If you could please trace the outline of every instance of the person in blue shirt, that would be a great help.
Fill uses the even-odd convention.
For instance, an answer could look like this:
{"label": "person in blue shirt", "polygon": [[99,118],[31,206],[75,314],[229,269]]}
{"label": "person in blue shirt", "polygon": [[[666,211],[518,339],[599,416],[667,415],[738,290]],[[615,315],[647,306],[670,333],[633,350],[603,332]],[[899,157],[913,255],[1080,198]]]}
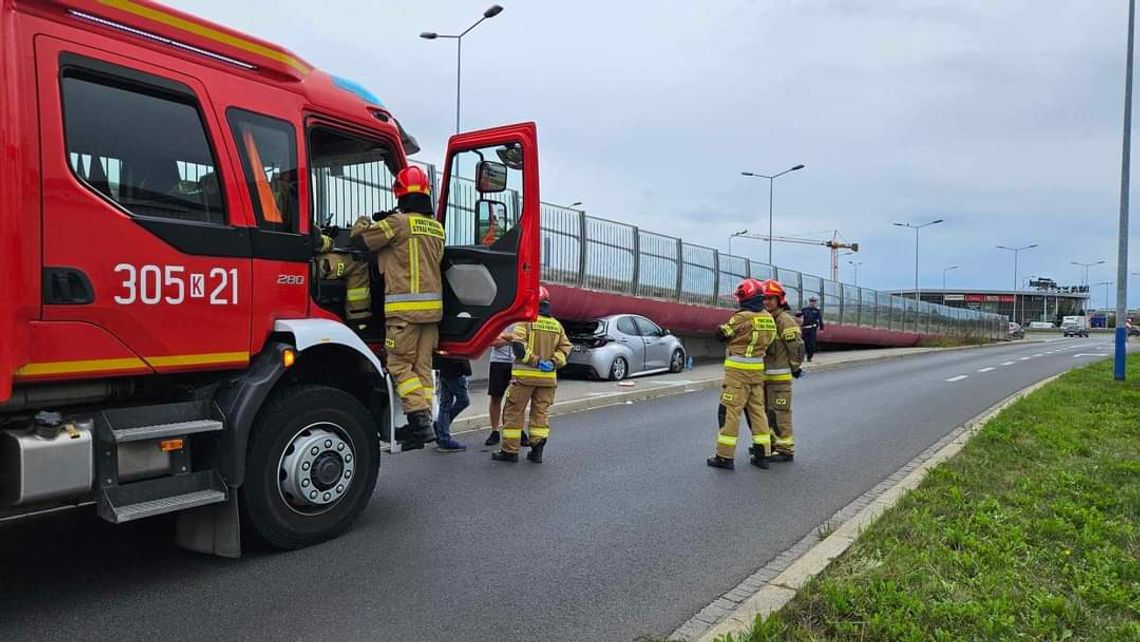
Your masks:
{"label": "person in blue shirt", "polygon": [[824,324],[821,312],[818,307],[818,298],[813,295],[808,298],[808,305],[795,315],[801,318],[801,326],[807,362],[811,362],[816,349],[816,341],[817,333],[824,329]]}

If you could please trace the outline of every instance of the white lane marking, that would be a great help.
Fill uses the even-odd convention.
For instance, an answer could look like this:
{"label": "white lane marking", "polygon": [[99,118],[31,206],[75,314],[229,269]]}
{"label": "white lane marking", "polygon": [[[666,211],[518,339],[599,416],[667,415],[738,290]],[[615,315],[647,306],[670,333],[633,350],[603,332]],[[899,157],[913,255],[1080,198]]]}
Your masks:
{"label": "white lane marking", "polygon": [[1033,355],[1035,357],[1041,357],[1045,355],[1042,353],[1038,353]]}
{"label": "white lane marking", "polygon": [[1087,357],[1104,356],[1108,356],[1108,353],[1079,353],[1074,355],[1073,354],[1073,358]]}
{"label": "white lane marking", "polygon": [[1022,361],[1025,361],[1030,359],[1032,357],[1025,356],[1027,357],[1022,357],[1018,360]]}
{"label": "white lane marking", "polygon": [[988,372],[992,371],[996,369],[995,367],[988,367],[977,370],[977,372],[982,373]]}
{"label": "white lane marking", "polygon": [[947,382],[955,382],[968,378],[968,376],[966,375],[960,375],[950,378],[946,379]]}
{"label": "white lane marking", "polygon": [[1001,364],[999,365],[1004,366],[1008,366],[1013,365],[1016,363],[1013,361],[1007,361],[1009,362],[1004,362]]}

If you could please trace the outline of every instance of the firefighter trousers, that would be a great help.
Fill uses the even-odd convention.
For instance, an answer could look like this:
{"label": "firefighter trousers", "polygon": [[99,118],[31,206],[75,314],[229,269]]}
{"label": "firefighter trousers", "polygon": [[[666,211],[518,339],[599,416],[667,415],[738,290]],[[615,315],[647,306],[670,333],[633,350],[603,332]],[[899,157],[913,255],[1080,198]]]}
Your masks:
{"label": "firefighter trousers", "polygon": [[347,320],[365,320],[372,316],[369,267],[366,262],[355,259],[351,254],[335,252],[321,254],[318,260],[320,275],[322,279],[344,280],[346,285],[345,316]]}
{"label": "firefighter trousers", "polygon": [[526,426],[532,444],[549,438],[548,410],[555,398],[556,386],[539,386],[529,385],[515,378],[510,384],[505,394],[506,403],[503,410],[502,451],[508,453],[518,453],[522,432],[527,416],[527,408],[529,403],[529,421]]}
{"label": "firefighter trousers", "polygon": [[775,436],[773,444],[774,451],[791,455],[794,451],[794,440],[792,418],[792,381],[767,381],[764,387],[768,421]]}
{"label": "firefighter trousers", "polygon": [[387,353],[387,367],[392,377],[405,414],[431,410],[431,401],[434,394],[432,372],[432,354],[438,343],[438,323],[413,323],[400,319],[388,318],[386,322],[385,346]]}
{"label": "firefighter trousers", "polygon": [[716,454],[723,459],[733,459],[737,445],[740,421],[742,414],[747,413],[753,446],[763,448],[763,453],[766,457],[771,449],[771,440],[765,410],[765,399],[763,383],[759,375],[754,373],[742,374],[730,369],[726,369],[718,411],[719,431],[717,441]]}

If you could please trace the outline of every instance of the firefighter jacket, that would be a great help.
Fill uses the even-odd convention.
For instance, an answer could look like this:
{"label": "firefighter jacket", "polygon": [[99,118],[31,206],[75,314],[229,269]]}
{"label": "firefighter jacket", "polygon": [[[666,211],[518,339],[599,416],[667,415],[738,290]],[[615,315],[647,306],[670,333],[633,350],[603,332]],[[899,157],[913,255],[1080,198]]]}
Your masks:
{"label": "firefighter jacket", "polygon": [[377,253],[381,270],[385,277],[385,292],[384,309],[386,318],[402,320],[413,323],[434,323],[442,320],[442,284],[441,265],[444,243],[444,227],[429,216],[398,211],[377,222],[361,217],[352,228],[351,236],[355,244],[363,244],[368,250]]}
{"label": "firefighter jacket", "polygon": [[793,372],[799,370],[805,357],[805,347],[802,337],[802,331],[793,316],[787,309],[779,311],[775,316],[775,323],[777,332],[775,340],[767,347],[766,358],[767,368],[764,378],[765,382],[774,381],[791,381],[793,377]]}
{"label": "firefighter jacket", "polygon": [[512,342],[525,345],[524,356],[516,360],[512,368],[512,377],[524,384],[539,387],[553,387],[557,385],[556,372],[542,372],[538,367],[539,361],[552,361],[557,370],[566,365],[572,346],[560,322],[550,316],[540,315],[534,322],[519,323],[514,326]]}
{"label": "firefighter jacket", "polygon": [[764,353],[776,334],[776,325],[771,315],[764,310],[754,311],[741,308],[726,323],[719,328],[719,332],[726,341],[726,356],[724,364],[726,371],[734,373],[738,378],[760,382],[766,366]]}

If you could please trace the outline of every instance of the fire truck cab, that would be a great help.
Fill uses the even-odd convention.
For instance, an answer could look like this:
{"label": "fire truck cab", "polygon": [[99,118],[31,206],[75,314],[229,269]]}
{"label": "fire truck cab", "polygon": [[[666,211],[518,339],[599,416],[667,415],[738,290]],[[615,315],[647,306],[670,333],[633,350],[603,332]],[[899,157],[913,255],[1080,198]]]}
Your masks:
{"label": "fire truck cab", "polygon": [[[381,439],[393,429],[399,406],[383,364],[383,276],[370,266],[371,320],[345,324],[346,284],[319,269],[323,232],[336,240],[335,253],[351,254],[344,241],[354,220],[392,209],[391,179],[417,150],[415,141],[377,98],[352,81],[323,73],[279,46],[146,0],[0,0],[0,325],[0,518],[91,502],[101,518],[117,523],[177,512],[176,542],[193,550],[237,557],[243,530],[278,548],[297,548],[329,538],[344,530],[370,500],[379,472]],[[446,229],[444,313],[439,350],[462,357],[478,357],[506,325],[536,316],[540,237],[536,127],[528,123],[452,136],[443,167],[437,217]]]}

